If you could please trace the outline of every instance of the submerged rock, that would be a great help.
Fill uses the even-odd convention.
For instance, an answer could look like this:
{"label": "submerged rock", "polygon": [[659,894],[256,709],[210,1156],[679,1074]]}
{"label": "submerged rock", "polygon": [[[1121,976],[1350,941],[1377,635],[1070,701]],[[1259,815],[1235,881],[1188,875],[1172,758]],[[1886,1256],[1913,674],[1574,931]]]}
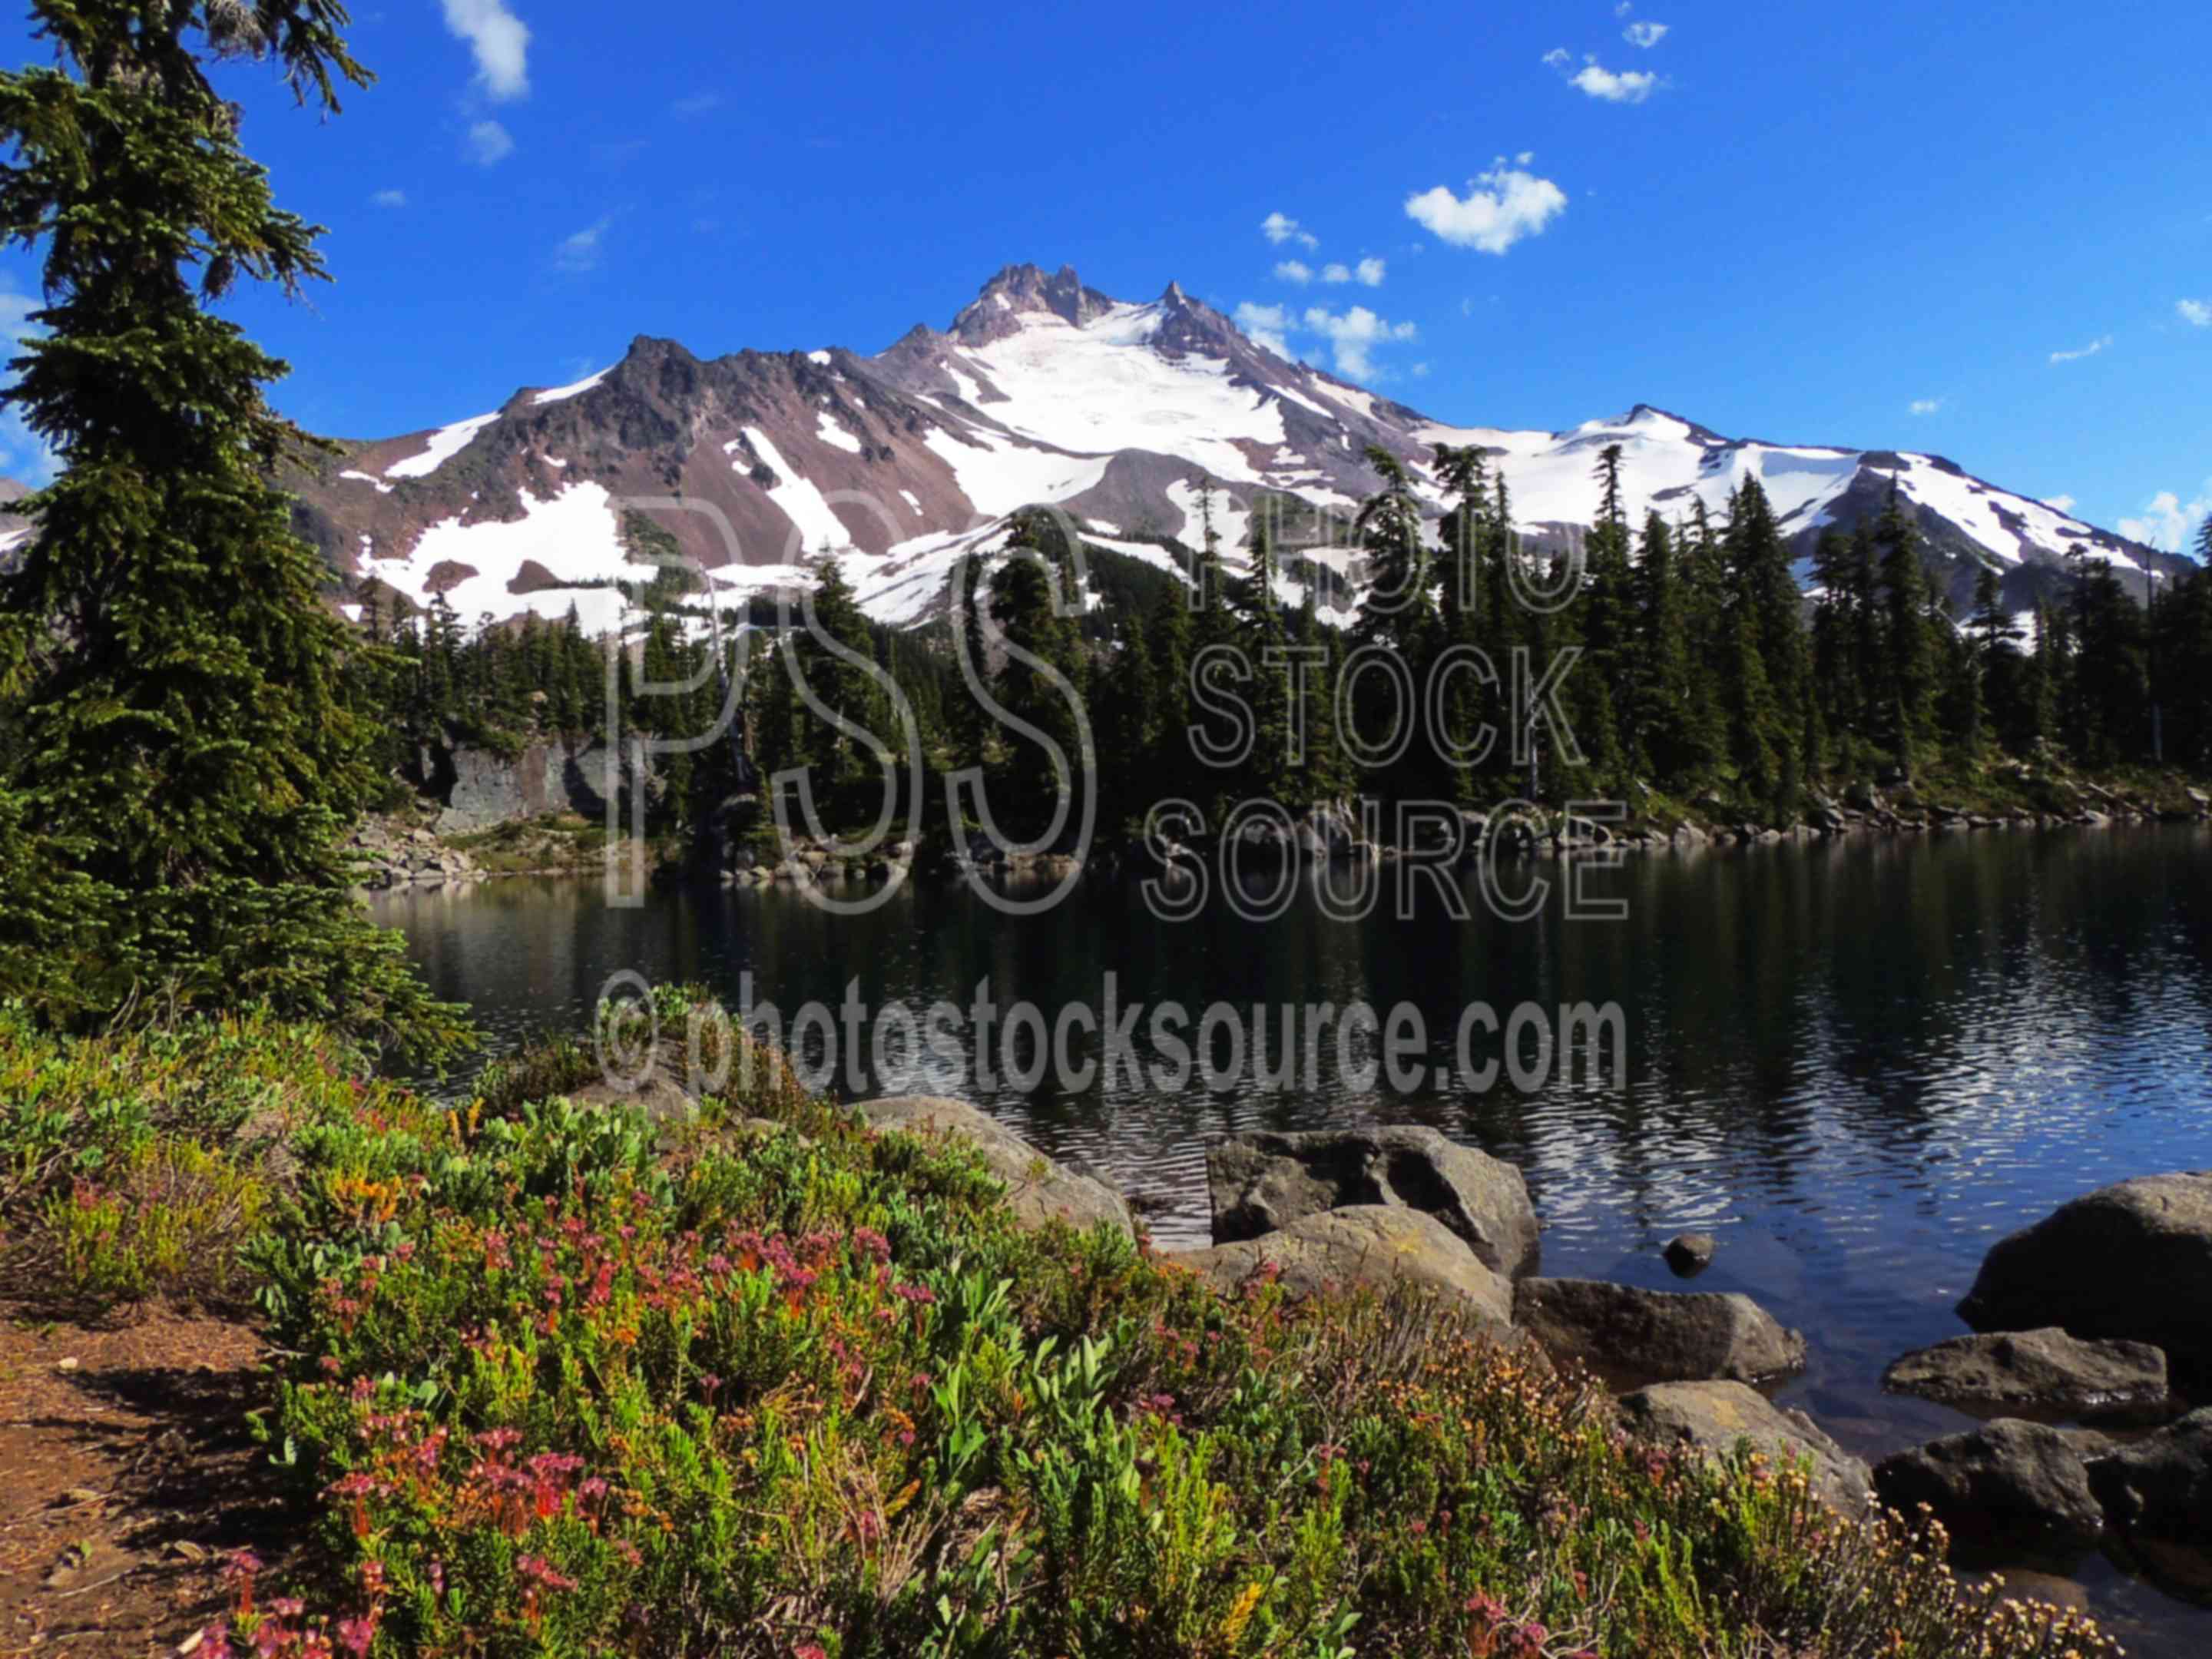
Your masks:
{"label": "submerged rock", "polygon": [[1910,1516],[1924,1503],[1960,1547],[2002,1559],[2064,1565],[2101,1542],[2106,1520],[2085,1468],[2084,1456],[2110,1449],[2104,1439],[2015,1419],[1998,1419],[1968,1432],[1946,1437],[1884,1460],[1873,1469],[1875,1486],[1883,1503]]}
{"label": "submerged rock", "polygon": [[2212,1596],[2212,1408],[2200,1409],[2147,1437],[2090,1465],[2089,1480],[2111,1525],[2144,1565],[2170,1584],[2200,1597]]}
{"label": "submerged rock", "polygon": [[1377,1206],[1358,1206],[1304,1217],[1261,1237],[1172,1256],[1224,1294],[1233,1294],[1255,1276],[1272,1269],[1288,1295],[1304,1298],[1328,1286],[1390,1288],[1406,1286],[1433,1291],[1499,1325],[1511,1324],[1514,1293],[1510,1283],[1484,1263],[1466,1243],[1434,1218],[1417,1210]]}
{"label": "submerged rock", "polygon": [[893,1097],[863,1103],[856,1109],[872,1129],[920,1134],[937,1133],[960,1137],[974,1145],[992,1172],[1007,1183],[1007,1202],[1018,1221],[1029,1227],[1060,1219],[1081,1231],[1103,1223],[1125,1232],[1133,1231],[1128,1206],[1118,1192],[1097,1176],[1051,1159],[976,1107],[956,1099],[918,1096]]}
{"label": "submerged rock", "polygon": [[2142,1419],[2162,1414],[2170,1399],[2166,1356],[2148,1344],[2115,1340],[2083,1341],[2057,1328],[1986,1334],[1955,1338],[1905,1355],[1888,1366],[1881,1379],[1886,1389],[1960,1407],[2009,1409],[2031,1407],[2069,1417]]}
{"label": "submerged rock", "polygon": [[1252,1239],[1322,1212],[1352,1206],[1398,1207],[1431,1215],[1466,1243],[1486,1267],[1510,1277],[1533,1270],[1538,1254],[1538,1224],[1519,1170],[1425,1127],[1404,1126],[1293,1133],[1262,1133],[1225,1140],[1208,1150],[1207,1168],[1214,1242],[1218,1246]]}
{"label": "submerged rock", "polygon": [[1749,1386],[1732,1382],[1660,1383],[1623,1396],[1618,1404],[1631,1429],[1661,1445],[1692,1448],[1708,1455],[1723,1455],[1744,1441],[1778,1465],[1809,1458],[1812,1490],[1825,1504],[1850,1516],[1864,1510],[1872,1497],[1872,1477],[1867,1465],[1842,1449],[1802,1412],[1780,1410]]}
{"label": "submerged rock", "polygon": [[1529,1278],[1516,1287],[1515,1317],[1557,1360],[1578,1362],[1602,1374],[1647,1382],[1726,1380],[1747,1383],[1802,1369],[1807,1354],[1803,1336],[1784,1328],[1744,1295],[1652,1291],[1599,1281]]}
{"label": "submerged rock", "polygon": [[1711,1234],[1690,1231],[1678,1236],[1663,1246],[1662,1254],[1670,1268],[1680,1277],[1693,1277],[1710,1266],[1717,1253],[1717,1243]]}
{"label": "submerged rock", "polygon": [[2002,1240],[1990,1253],[1959,1313],[1980,1331],[2039,1329],[2057,1325],[2076,1337],[2143,1341],[2161,1348],[2177,1366],[2200,1370],[2212,1366],[2212,1171],[2154,1176],[2121,1182],[2071,1201],[2040,1223]]}

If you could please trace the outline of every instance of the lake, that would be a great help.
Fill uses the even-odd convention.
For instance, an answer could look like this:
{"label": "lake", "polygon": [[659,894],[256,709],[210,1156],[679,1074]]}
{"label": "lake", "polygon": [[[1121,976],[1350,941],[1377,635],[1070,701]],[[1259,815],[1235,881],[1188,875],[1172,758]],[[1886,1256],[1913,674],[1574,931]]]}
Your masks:
{"label": "lake", "polygon": [[[1307,894],[1272,922],[1243,921],[1218,901],[1190,921],[1158,921],[1128,882],[1087,879],[1048,915],[1007,916],[954,884],[919,883],[866,916],[830,916],[789,888],[666,890],[632,910],[608,908],[596,883],[518,880],[383,894],[374,901],[441,995],[470,1002],[497,1047],[543,1030],[581,1028],[613,973],[705,984],[734,1002],[749,973],[756,998],[838,1006],[852,981],[869,1010],[967,1001],[987,979],[1000,1006],[1096,1005],[1109,971],[1123,1003],[1411,1006],[1434,1040],[1410,1093],[1378,1087],[1322,1041],[1315,1073],[1277,1091],[1247,1073],[1219,1089],[1101,1076],[1082,1087],[928,1074],[919,1085],[971,1097],[1048,1152],[1094,1165],[1142,1205],[1164,1244],[1206,1243],[1206,1146],[1227,1133],[1369,1121],[1421,1121],[1521,1167],[1545,1226],[1542,1272],[1676,1288],[1657,1246],[1685,1228],[1714,1232],[1721,1252],[1696,1288],[1746,1291],[1810,1340],[1808,1370],[1776,1394],[1870,1458],[1968,1423],[1948,1408],[1883,1395],[1878,1376],[1892,1358],[1965,1329],[1953,1311],[1991,1242],[2084,1191],[2128,1176],[2212,1164],[2212,834],[2193,825],[1881,838],[1649,855],[1590,879],[1589,891],[1626,900],[1625,921],[1568,920],[1559,893],[1533,921],[1454,920],[1433,902],[1408,919],[1334,920]],[[1475,1093],[1443,1077],[1463,1007],[1619,1004],[1628,1062],[1619,1088],[1579,1072]],[[2197,1654],[2212,1647],[2212,1613],[2191,1612],[2093,1562],[2081,1571],[2100,1610],[2137,1653]],[[885,1093],[866,1058],[841,1092]],[[1140,1026],[1139,1059],[1163,1060]]]}

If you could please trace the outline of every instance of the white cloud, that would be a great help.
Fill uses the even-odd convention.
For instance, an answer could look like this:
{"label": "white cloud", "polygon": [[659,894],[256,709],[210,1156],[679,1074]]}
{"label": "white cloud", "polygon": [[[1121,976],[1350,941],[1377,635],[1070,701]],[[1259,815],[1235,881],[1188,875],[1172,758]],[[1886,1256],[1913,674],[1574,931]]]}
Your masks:
{"label": "white cloud", "polygon": [[1614,9],[1614,15],[1618,18],[1627,18],[1633,10],[1632,0],[1620,0]]}
{"label": "white cloud", "polygon": [[2169,551],[2178,551],[2191,543],[2197,528],[2212,512],[2212,480],[2208,480],[2201,494],[2185,505],[2174,491],[2161,491],[2153,497],[2142,518],[2121,518],[2118,528],[2123,536]]}
{"label": "white cloud", "polygon": [[[1336,262],[1328,263],[1319,273],[1320,280],[1328,285],[1345,285],[1355,283],[1370,288],[1381,286],[1385,280],[1386,263],[1381,258],[1370,257],[1360,259],[1355,266]],[[1284,274],[1284,267],[1278,265],[1278,275]],[[1303,265],[1297,265],[1301,273],[1307,270]]]}
{"label": "white cloud", "polygon": [[1238,305],[1233,317],[1238,327],[1257,343],[1288,361],[1292,356],[1286,339],[1294,325],[1287,308],[1280,306],[1263,306],[1247,301]]}
{"label": "white cloud", "polygon": [[1632,71],[1617,73],[1605,70],[1595,58],[1585,59],[1585,67],[1571,78],[1570,83],[1594,99],[1620,104],[1639,104],[1646,100],[1658,84],[1657,76],[1645,72]]}
{"label": "white cloud", "polygon": [[1340,316],[1319,307],[1309,307],[1303,319],[1304,330],[1327,339],[1333,347],[1335,367],[1341,373],[1356,379],[1370,379],[1376,374],[1371,352],[1379,345],[1415,338],[1417,331],[1411,322],[1392,324],[1364,307],[1355,306]]}
{"label": "white cloud", "polygon": [[513,153],[515,143],[506,129],[496,120],[485,119],[474,123],[468,131],[467,140],[471,158],[479,165],[488,167],[495,165]]}
{"label": "white cloud", "polygon": [[[1366,307],[1354,305],[1340,314],[1317,305],[1296,314],[1286,306],[1239,303],[1233,315],[1237,324],[1254,342],[1288,360],[1297,356],[1290,343],[1294,336],[1313,336],[1328,346],[1337,371],[1358,380],[1381,377],[1372,355],[1378,347],[1417,338],[1417,326],[1410,322],[1391,323]],[[1414,371],[1418,375],[1427,373],[1425,364]]]}
{"label": "white cloud", "polygon": [[1273,211],[1262,222],[1261,228],[1271,244],[1279,246],[1293,240],[1310,251],[1318,246],[1318,238],[1302,228],[1298,222],[1278,211]]}
{"label": "white cloud", "polygon": [[1572,61],[1571,55],[1565,47],[1556,48],[1547,53],[1541,60],[1547,66],[1564,70]]}
{"label": "white cloud", "polygon": [[1939,412],[1944,404],[1942,398],[1925,398],[1912,401],[1910,405],[1910,412],[1915,416],[1929,416]]}
{"label": "white cloud", "polygon": [[442,0],[445,20],[450,33],[468,42],[477,67],[477,76],[489,96],[496,101],[511,100],[528,94],[526,57],[531,32],[501,0]]}
{"label": "white cloud", "polygon": [[2184,299],[2177,301],[2177,311],[2185,322],[2197,328],[2212,328],[2212,302],[2191,299]]}
{"label": "white cloud", "polygon": [[1447,243],[1501,256],[1526,236],[1539,235],[1567,205],[1566,195],[1553,183],[1508,163],[1502,156],[1486,171],[1470,181],[1468,195],[1462,198],[1443,185],[1408,196],[1404,205],[1407,214]]}
{"label": "white cloud", "polygon": [[1414,378],[1426,378],[1430,372],[1430,364],[1425,361],[1416,362],[1412,366],[1411,372]]}
{"label": "white cloud", "polygon": [[1273,274],[1278,279],[1301,285],[1310,283],[1313,278],[1314,273],[1309,266],[1298,260],[1291,259],[1279,262],[1273,267]]}
{"label": "white cloud", "polygon": [[603,236],[611,225],[611,217],[604,216],[592,224],[563,239],[556,250],[555,261],[557,269],[572,273],[586,272],[596,268],[601,258]]}
{"label": "white cloud", "polygon": [[2050,362],[2054,365],[2079,361],[2094,356],[2106,350],[2113,343],[2114,337],[2107,335],[2079,349],[2054,351],[2050,354]]}
{"label": "white cloud", "polygon": [[2071,495],[2063,494],[2051,498],[2043,498],[2042,504],[2051,507],[2060,513],[2070,514],[2078,502]]}
{"label": "white cloud", "polygon": [[1658,22],[1640,21],[1631,24],[1624,32],[1624,39],[1629,43],[1639,48],[1650,49],[1656,46],[1670,31],[1670,26]]}
{"label": "white cloud", "polygon": [[404,191],[398,189],[382,189],[373,193],[370,199],[372,204],[380,208],[392,209],[403,208],[407,205],[408,198]]}

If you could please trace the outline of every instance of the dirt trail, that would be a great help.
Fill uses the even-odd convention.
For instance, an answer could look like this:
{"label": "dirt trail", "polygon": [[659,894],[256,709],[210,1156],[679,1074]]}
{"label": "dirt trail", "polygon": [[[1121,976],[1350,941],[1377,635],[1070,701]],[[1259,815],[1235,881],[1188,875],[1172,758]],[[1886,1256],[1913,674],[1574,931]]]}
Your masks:
{"label": "dirt trail", "polygon": [[243,1416],[263,1395],[259,1339],[236,1322],[155,1311],[99,1328],[45,1323],[15,1308],[0,1308],[0,1659],[31,1654],[171,1655],[224,1605],[219,1571],[226,1552],[250,1546],[273,1568],[284,1551],[286,1527],[263,1451],[252,1442]]}

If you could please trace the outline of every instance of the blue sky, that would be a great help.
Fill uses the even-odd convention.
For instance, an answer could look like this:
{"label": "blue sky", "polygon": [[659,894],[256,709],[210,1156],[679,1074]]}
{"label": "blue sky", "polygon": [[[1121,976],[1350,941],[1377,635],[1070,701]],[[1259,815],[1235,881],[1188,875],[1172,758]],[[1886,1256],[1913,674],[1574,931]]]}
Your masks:
{"label": "blue sky", "polygon": [[[281,201],[328,226],[335,283],[301,306],[250,297],[237,314],[295,367],[277,401],[313,428],[383,436],[492,409],[520,385],[561,383],[616,359],[635,333],[673,336],[697,351],[884,345],[919,319],[940,325],[1003,263],[1069,264],[1116,296],[1149,298],[1172,278],[1224,309],[1287,327],[1291,347],[1451,422],[1557,428],[1650,401],[1735,436],[1936,451],[1998,483],[2172,543],[2212,506],[2212,136],[2203,114],[2212,21],[2197,0],[2102,7],[2031,0],[1967,17],[1923,3],[1811,7],[1573,0],[1546,8],[1280,5],[1266,12],[1140,5],[975,9],[669,3],[629,15],[566,0],[408,0],[362,10],[352,38],[380,80],[328,124],[292,108],[260,71],[233,71],[249,148],[270,164]],[[36,269],[20,252],[0,260],[0,305],[21,314]],[[5,43],[16,63],[38,54],[20,22]]]}

